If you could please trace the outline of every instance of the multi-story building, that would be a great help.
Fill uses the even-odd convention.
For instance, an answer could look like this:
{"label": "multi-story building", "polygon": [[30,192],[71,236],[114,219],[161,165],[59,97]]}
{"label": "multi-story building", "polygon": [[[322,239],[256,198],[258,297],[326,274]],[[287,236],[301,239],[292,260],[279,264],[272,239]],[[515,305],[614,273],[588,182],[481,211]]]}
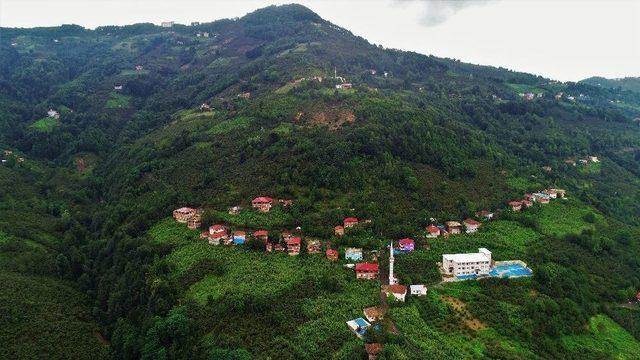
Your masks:
{"label": "multi-story building", "polygon": [[464,275],[488,275],[491,265],[491,252],[485,248],[479,248],[478,253],[452,254],[444,254],[442,257],[442,267],[445,275],[451,275],[455,276]]}

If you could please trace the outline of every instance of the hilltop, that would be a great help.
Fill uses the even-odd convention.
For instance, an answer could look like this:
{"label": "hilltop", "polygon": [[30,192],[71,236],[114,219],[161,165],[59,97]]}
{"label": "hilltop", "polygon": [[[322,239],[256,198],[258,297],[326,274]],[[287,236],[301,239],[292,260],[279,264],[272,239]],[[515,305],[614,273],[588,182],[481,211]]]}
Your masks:
{"label": "hilltop", "polygon": [[[19,309],[32,293],[43,292],[36,283],[57,284],[51,300],[30,318],[10,323],[26,337],[41,339],[58,357],[82,351],[88,357],[139,358],[364,358],[364,343],[347,330],[345,323],[380,302],[378,282],[357,281],[351,271],[318,255],[268,254],[251,240],[242,246],[213,246],[199,239],[199,233],[169,219],[172,210],[185,206],[203,208],[202,230],[217,222],[249,233],[262,228],[275,236],[298,228],[304,242],[319,239],[344,253],[346,246],[380,252],[380,264],[386,263],[385,243],[407,237],[415,238],[418,249],[395,260],[401,284],[426,283],[429,295],[389,308],[390,325],[381,336],[364,339],[386,344],[380,358],[632,358],[639,347],[638,308],[622,306],[639,288],[640,160],[640,95],[627,89],[584,83],[564,83],[538,76],[376,46],[297,4],[259,9],[241,18],[165,28],[149,24],[106,26],[91,30],[72,25],[50,28],[0,30],[0,145],[11,152],[1,167],[0,213],[13,221],[0,221],[2,276],[30,285],[3,292],[7,304]],[[498,259],[521,259],[532,268],[534,277],[440,284],[437,264],[442,254],[475,251],[480,247],[490,248]],[[479,233],[428,239],[424,230],[431,222],[472,218],[483,208],[497,212],[496,220],[483,224]],[[547,188],[566,188],[569,198],[520,212],[509,211],[508,202]],[[256,195],[293,200],[293,205],[263,215],[249,209]],[[343,237],[335,237],[333,227],[349,215],[372,221]],[[33,324],[50,323],[47,312],[57,308],[62,330],[58,340]],[[10,351],[35,356],[37,345],[13,346]],[[65,294],[78,301],[72,309],[61,309]],[[227,208],[238,205],[245,209],[236,216],[228,215]],[[0,335],[3,341],[15,341],[11,331]],[[20,197],[6,190],[18,183]]]}
{"label": "hilltop", "polygon": [[625,90],[632,91],[637,93],[640,92],[640,77],[630,77],[613,79],[609,79],[601,77],[592,77],[579,81],[582,83],[588,84],[590,85],[612,89],[620,89]]}

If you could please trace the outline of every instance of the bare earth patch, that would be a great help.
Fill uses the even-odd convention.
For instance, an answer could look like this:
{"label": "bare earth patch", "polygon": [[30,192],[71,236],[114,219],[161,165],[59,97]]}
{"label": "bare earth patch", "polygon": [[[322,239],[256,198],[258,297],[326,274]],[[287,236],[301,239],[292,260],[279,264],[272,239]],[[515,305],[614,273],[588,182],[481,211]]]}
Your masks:
{"label": "bare earth patch", "polygon": [[463,317],[463,321],[468,328],[475,331],[485,329],[487,325],[472,315],[467,309],[465,303],[458,299],[450,296],[443,296],[442,300],[451,305],[456,312],[460,313]]}
{"label": "bare earth patch", "polygon": [[304,114],[297,116],[297,120],[303,120],[307,125],[314,126],[325,126],[332,130],[337,130],[345,124],[354,123],[356,119],[355,114],[350,109],[327,109],[327,110],[316,112],[309,114]]}

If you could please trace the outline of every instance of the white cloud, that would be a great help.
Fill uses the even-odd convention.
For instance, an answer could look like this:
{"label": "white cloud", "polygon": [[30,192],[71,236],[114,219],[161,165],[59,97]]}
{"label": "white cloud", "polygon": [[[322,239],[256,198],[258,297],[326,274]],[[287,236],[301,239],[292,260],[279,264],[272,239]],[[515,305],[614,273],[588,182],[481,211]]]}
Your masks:
{"label": "white cloud", "polygon": [[426,26],[436,26],[441,24],[461,10],[468,7],[485,5],[493,0],[397,0],[400,2],[413,2],[422,3],[424,7],[424,14],[421,19],[422,24]]}

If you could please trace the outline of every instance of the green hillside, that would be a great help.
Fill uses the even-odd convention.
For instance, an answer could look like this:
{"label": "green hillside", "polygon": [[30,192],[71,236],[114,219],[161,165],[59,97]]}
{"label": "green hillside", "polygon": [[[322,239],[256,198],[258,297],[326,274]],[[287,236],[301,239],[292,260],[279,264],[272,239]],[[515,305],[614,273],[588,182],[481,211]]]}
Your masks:
{"label": "green hillside", "polygon": [[640,92],[640,78],[635,77],[631,77],[616,79],[609,79],[601,77],[593,77],[586,79],[582,80],[581,82],[592,85],[600,87],[609,88],[613,89],[618,88],[635,92]]}
{"label": "green hillside", "polygon": [[[303,6],[289,5],[260,9],[241,18],[166,29],[150,24],[100,27],[92,30],[73,25],[28,29],[0,28],[0,141],[3,163],[0,167],[0,276],[3,280],[0,357],[39,358],[45,353],[54,358],[175,359],[366,359],[365,342],[384,344],[378,359],[634,359],[640,344],[640,305],[627,303],[640,289],[640,126],[640,95],[624,88],[559,82],[534,75],[378,47],[323,19]],[[425,297],[408,296],[406,303],[390,303],[385,320],[359,340],[345,323],[362,315],[365,307],[386,305],[378,281],[357,280],[343,255],[347,247],[363,247],[366,261],[378,260],[384,275],[388,269],[388,242],[407,237],[416,239],[416,251],[395,257],[395,274],[402,285],[423,284],[429,288]],[[438,268],[443,254],[475,252],[480,247],[491,249],[495,261],[522,260],[534,276],[508,279],[497,278],[443,283]],[[265,229],[273,241],[289,230],[303,237],[301,256],[271,253],[251,233]],[[483,221],[478,233],[426,238],[426,225],[470,218]],[[242,246],[210,245],[199,236],[214,223],[250,234]],[[568,197],[515,212],[507,203],[548,188],[566,189]],[[169,217],[174,209],[185,206],[202,208],[202,228],[191,230]],[[251,200],[259,195],[292,200],[291,206],[277,205],[267,214],[251,209]],[[366,221],[336,237],[334,226],[350,215]],[[315,239],[323,242],[321,254],[308,254],[305,245]],[[48,109],[57,109],[63,116],[53,123],[41,120]],[[327,246],[339,250],[341,259],[333,263],[323,256]],[[486,208],[495,213],[495,220],[485,221],[475,214]],[[234,205],[242,208],[236,216],[227,212]],[[335,87],[344,81],[354,85],[349,89]],[[542,94],[528,100],[525,93]]]}

